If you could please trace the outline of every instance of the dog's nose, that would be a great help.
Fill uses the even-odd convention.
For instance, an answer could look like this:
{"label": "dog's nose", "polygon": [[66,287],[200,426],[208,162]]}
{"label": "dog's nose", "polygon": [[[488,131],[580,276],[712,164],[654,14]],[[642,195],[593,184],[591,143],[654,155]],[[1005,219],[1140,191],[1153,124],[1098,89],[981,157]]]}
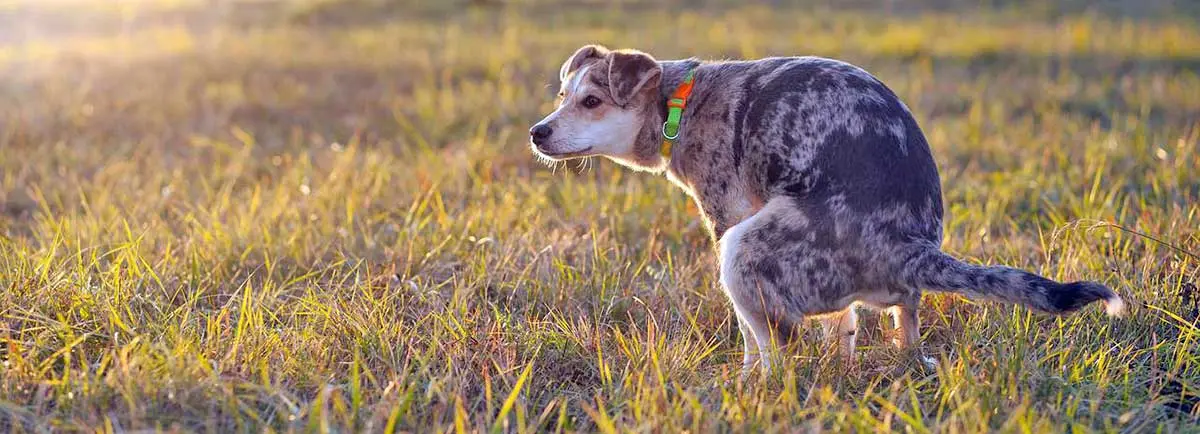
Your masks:
{"label": "dog's nose", "polygon": [[553,134],[553,129],[545,124],[538,124],[531,128],[530,132],[532,141],[536,144],[541,144]]}

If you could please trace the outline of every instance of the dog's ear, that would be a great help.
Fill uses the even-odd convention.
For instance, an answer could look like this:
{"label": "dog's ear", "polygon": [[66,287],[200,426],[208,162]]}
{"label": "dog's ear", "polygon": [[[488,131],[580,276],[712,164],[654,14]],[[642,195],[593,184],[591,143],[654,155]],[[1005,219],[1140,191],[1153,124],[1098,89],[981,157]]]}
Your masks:
{"label": "dog's ear", "polygon": [[611,96],[618,105],[625,105],[640,91],[648,84],[657,84],[661,80],[662,68],[654,58],[643,52],[629,50],[610,53],[608,77]]}
{"label": "dog's ear", "polygon": [[564,62],[560,69],[560,74],[559,76],[560,82],[566,80],[567,76],[579,68],[584,61],[592,58],[601,59],[609,53],[608,49],[599,45],[587,45],[580,48]]}

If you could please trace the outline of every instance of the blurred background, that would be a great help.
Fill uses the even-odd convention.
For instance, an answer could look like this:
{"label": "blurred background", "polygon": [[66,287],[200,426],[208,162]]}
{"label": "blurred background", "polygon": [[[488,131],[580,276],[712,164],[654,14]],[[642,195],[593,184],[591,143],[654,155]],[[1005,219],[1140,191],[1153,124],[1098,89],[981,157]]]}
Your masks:
{"label": "blurred background", "polygon": [[[179,139],[194,134],[227,134],[231,124],[247,129],[268,149],[283,143],[293,127],[331,139],[357,133],[399,143],[396,116],[408,117],[419,131],[438,136],[480,116],[496,119],[489,129],[535,118],[544,108],[556,65],[577,46],[591,42],[642,49],[663,58],[751,58],[778,55],[816,55],[843,58],[879,74],[926,118],[967,111],[969,103],[986,105],[985,110],[1034,115],[1041,103],[1054,104],[1056,113],[1096,120],[1108,128],[1120,114],[1146,114],[1152,121],[1186,125],[1197,118],[1197,19],[1200,4],[1185,0],[1027,1],[883,0],[738,2],[469,0],[453,1],[371,0],[6,0],[0,6],[0,59],[4,80],[5,116],[22,135],[64,130],[63,123],[84,108],[88,124],[120,124],[125,135]],[[73,93],[74,101],[47,92]]]}
{"label": "blurred background", "polygon": [[[1200,262],[1200,2],[1185,0],[1024,1],[984,0],[723,1],[453,0],[0,0],[0,288],[0,335],[5,343],[0,425],[210,429],[315,426],[430,428],[499,426],[509,430],[561,428],[592,429],[754,429],[783,421],[833,429],[940,429],[973,431],[1017,426],[1064,432],[1071,427],[1171,428],[1182,414],[1196,415]],[[939,385],[886,370],[896,360],[876,357],[853,379],[822,363],[794,364],[804,399],[775,400],[792,386],[736,389],[741,341],[717,282],[711,243],[690,200],[662,179],[618,169],[606,160],[546,167],[529,154],[526,130],[553,108],[559,64],[587,42],[640,49],[660,58],[729,59],[792,55],[826,55],[860,65],[880,78],[909,105],[928,137],[945,183],[947,250],[972,262],[1001,263],[1040,271],[1059,280],[1102,280],[1145,308],[1133,323],[1098,329],[1101,319],[1033,322],[1024,310],[932,296],[923,317],[929,348],[952,357]],[[868,316],[865,341],[880,340],[876,317]]]}

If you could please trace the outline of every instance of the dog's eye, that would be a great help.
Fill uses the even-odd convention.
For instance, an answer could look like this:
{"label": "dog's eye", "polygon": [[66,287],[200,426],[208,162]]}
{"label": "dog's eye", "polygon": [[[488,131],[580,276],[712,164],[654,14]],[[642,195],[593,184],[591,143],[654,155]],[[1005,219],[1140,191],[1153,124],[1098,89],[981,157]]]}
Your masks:
{"label": "dog's eye", "polygon": [[584,107],[590,109],[598,107],[601,103],[600,99],[594,96],[589,95],[583,99],[582,104]]}

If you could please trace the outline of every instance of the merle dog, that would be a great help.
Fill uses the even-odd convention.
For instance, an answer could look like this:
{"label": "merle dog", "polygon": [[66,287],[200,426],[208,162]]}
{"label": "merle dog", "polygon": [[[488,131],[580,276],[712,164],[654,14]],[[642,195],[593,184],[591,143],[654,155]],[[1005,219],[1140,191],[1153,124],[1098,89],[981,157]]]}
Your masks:
{"label": "merle dog", "polygon": [[[889,310],[899,331],[896,345],[919,352],[918,308],[922,289],[1021,304],[1047,313],[1069,313],[1097,300],[1105,301],[1109,315],[1120,315],[1126,306],[1112,289],[1095,282],[1059,283],[1013,267],[969,265],[941,252],[943,209],[938,171],[924,136],[909,110],[887,86],[862,69],[840,61],[813,57],[770,58],[752,61],[703,62],[693,59],[660,62],[645,53],[590,45],[580,48],[561,66],[558,108],[531,129],[531,143],[538,156],[555,160],[601,155],[634,169],[664,174],[696,200],[720,253],[720,280],[734,308],[743,338],[746,371],[761,360],[764,369],[770,363],[760,355],[792,338],[805,318],[818,318],[846,356],[854,350],[857,305]],[[666,125],[675,107],[678,127]]]}

